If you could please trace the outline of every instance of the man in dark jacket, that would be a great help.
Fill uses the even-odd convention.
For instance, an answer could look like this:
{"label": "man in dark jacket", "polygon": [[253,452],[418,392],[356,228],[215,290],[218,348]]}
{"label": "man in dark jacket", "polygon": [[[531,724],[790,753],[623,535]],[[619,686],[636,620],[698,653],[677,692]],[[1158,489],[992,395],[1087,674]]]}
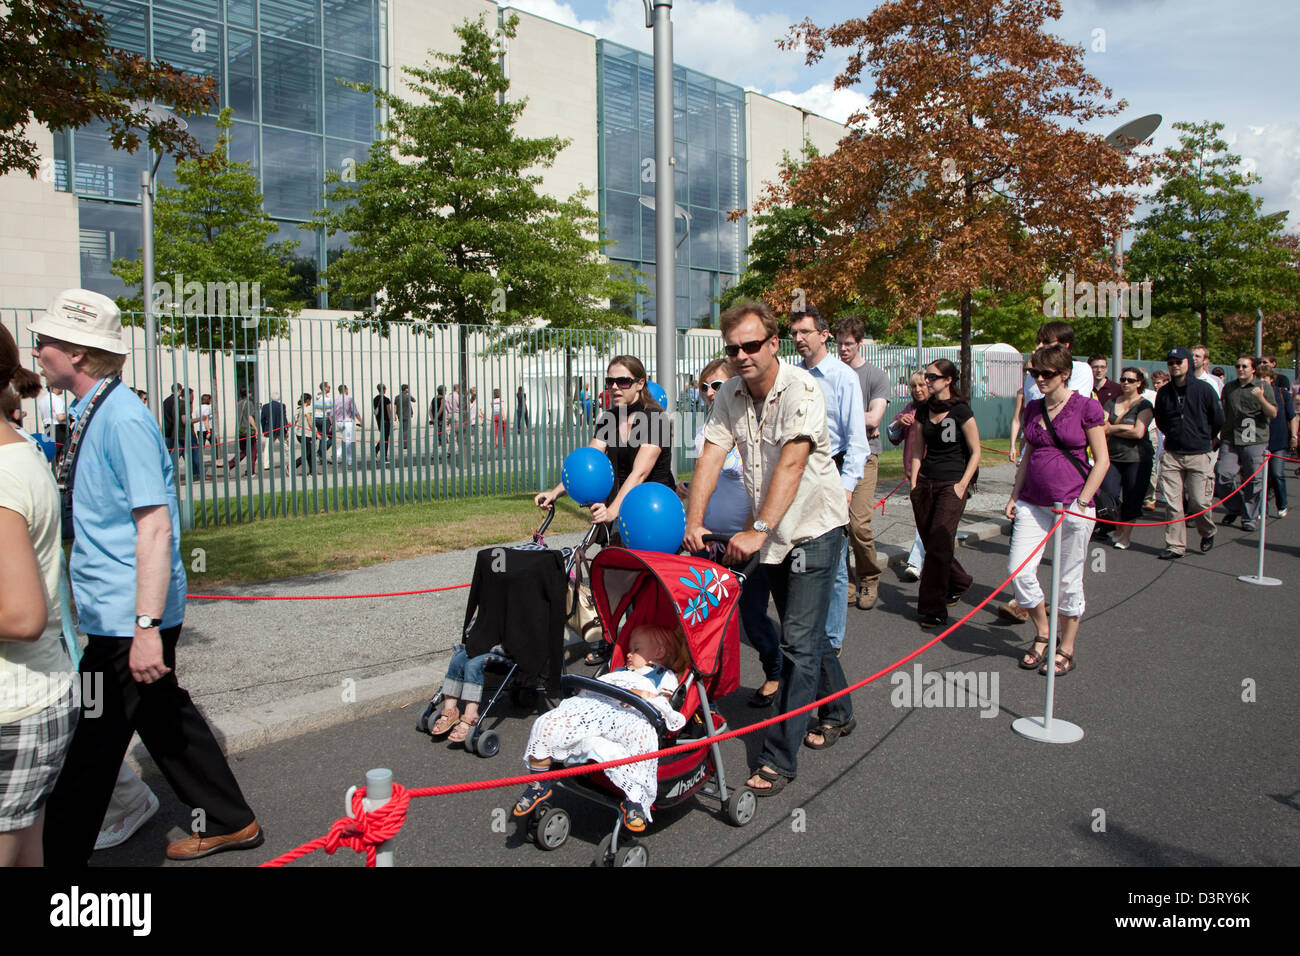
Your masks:
{"label": "man in dark jacket", "polygon": [[271,400],[263,405],[260,412],[260,420],[263,433],[267,440],[266,459],[268,471],[275,468],[275,453],[278,452],[284,472],[288,474],[288,465],[285,453],[289,434],[288,412],[278,393],[271,396]]}
{"label": "man in dark jacket", "polygon": [[1222,405],[1213,389],[1190,374],[1192,352],[1179,346],[1169,352],[1166,361],[1172,380],[1158,391],[1155,404],[1155,423],[1164,436],[1164,447],[1160,463],[1161,494],[1168,506],[1165,549],[1158,557],[1163,560],[1180,559],[1186,550],[1186,531],[1183,519],[1184,485],[1192,508],[1200,513],[1195,520],[1201,537],[1200,551],[1209,552],[1217,529],[1209,511],[1214,489],[1213,455],[1224,420]]}

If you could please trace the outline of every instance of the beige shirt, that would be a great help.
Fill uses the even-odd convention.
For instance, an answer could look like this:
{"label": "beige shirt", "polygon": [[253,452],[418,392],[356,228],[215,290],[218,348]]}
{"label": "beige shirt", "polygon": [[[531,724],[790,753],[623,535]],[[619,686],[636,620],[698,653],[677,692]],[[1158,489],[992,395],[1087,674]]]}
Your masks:
{"label": "beige shirt", "polygon": [[56,484],[44,454],[30,441],[0,446],[0,507],[14,511],[24,518],[40,570],[47,610],[47,627],[36,642],[0,641],[0,724],[12,723],[39,712],[57,702],[68,689],[74,669],[63,644],[59,589],[61,544],[61,506]]}
{"label": "beige shirt", "polygon": [[754,403],[741,377],[734,377],[725,383],[717,395],[702,437],[727,451],[736,446],[743,462],[744,482],[754,516],[759,516],[771,476],[775,473],[784,445],[799,438],[811,439],[813,446],[793,502],[760,549],[761,564],[780,564],[795,545],[814,539],[848,523],[847,503],[831,453],[823,390],[805,370],[782,363],[773,387],[764,400],[761,426],[755,411]]}

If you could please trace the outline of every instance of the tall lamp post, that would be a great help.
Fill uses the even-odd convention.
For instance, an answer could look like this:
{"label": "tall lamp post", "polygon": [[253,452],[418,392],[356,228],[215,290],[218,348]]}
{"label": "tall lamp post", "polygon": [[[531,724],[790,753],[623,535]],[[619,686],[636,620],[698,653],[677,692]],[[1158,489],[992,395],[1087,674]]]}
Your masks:
{"label": "tall lamp post", "polygon": [[674,212],[675,160],[673,148],[673,58],[671,14],[672,0],[643,0],[647,28],[653,29],[654,61],[655,224],[657,322],[656,374],[667,395],[669,411],[676,407],[676,395],[675,244]]}
{"label": "tall lamp post", "polygon": [[[142,255],[143,277],[142,292],[145,326],[146,386],[151,413],[157,418],[160,413],[160,380],[156,320],[152,309],[154,276],[153,231],[153,205],[156,174],[162,158],[160,152],[149,167],[141,171],[142,209]],[[135,103],[134,107],[141,108],[148,117],[147,129],[173,121],[182,132],[188,128],[187,122],[169,109],[160,105]]]}
{"label": "tall lamp post", "polygon": [[[1149,114],[1126,123],[1114,131],[1105,138],[1106,144],[1124,154],[1130,153],[1135,146],[1147,140],[1160,125],[1162,118],[1160,114]],[[1112,318],[1113,347],[1110,374],[1114,376],[1119,374],[1123,359],[1123,318],[1116,313]],[[1116,234],[1114,242],[1114,263],[1116,274],[1116,281],[1122,281],[1123,267],[1123,232],[1122,227]]]}

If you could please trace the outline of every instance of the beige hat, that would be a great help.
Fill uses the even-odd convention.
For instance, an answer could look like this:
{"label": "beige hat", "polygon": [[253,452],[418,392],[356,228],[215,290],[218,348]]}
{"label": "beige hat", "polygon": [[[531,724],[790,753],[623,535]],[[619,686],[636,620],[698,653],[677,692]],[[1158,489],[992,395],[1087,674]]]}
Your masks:
{"label": "beige hat", "polygon": [[120,311],[112,300],[102,294],[83,289],[71,289],[57,295],[46,312],[29,325],[29,330],[36,334],[72,344],[95,348],[115,354],[129,354],[130,348],[122,341]]}

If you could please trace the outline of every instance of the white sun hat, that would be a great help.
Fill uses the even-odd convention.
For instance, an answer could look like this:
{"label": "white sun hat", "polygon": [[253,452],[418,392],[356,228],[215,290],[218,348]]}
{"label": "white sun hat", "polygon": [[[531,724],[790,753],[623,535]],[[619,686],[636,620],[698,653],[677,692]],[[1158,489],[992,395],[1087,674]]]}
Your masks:
{"label": "white sun hat", "polygon": [[57,295],[47,310],[28,326],[32,333],[72,344],[95,348],[116,354],[128,354],[131,350],[122,340],[120,310],[112,300],[102,294],[83,289],[71,289]]}

